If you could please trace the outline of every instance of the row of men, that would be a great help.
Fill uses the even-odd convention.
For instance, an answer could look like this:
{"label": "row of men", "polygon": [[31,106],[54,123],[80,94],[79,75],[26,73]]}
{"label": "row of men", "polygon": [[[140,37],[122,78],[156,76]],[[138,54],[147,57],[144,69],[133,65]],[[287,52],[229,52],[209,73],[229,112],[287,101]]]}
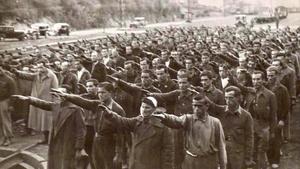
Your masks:
{"label": "row of men", "polygon": [[[288,43],[278,43],[279,47],[270,42],[273,38],[266,38],[274,33],[266,32],[265,38],[256,37],[256,42],[248,44],[251,37],[243,34],[244,39],[240,37],[241,43],[235,44],[225,41],[221,34],[233,31],[229,28],[221,28],[225,30],[215,37],[209,37],[213,33],[201,34],[201,29],[190,29],[191,33],[186,34],[181,30],[172,30],[168,32],[160,32],[158,37],[153,31],[144,41],[140,36],[122,40],[129,43],[116,43],[115,39],[108,38],[100,42],[81,42],[72,46],[62,46],[58,49],[49,48],[52,54],[43,56],[38,50],[37,55],[18,57],[1,66],[11,71],[2,71],[2,76],[7,75],[1,88],[3,95],[1,101],[4,112],[2,129],[5,136],[4,145],[9,144],[12,133],[7,104],[9,96],[14,93],[14,80],[6,80],[11,76],[18,80],[23,79],[34,81],[30,86],[29,95],[45,100],[51,100],[50,89],[65,85],[73,93],[84,93],[85,90],[91,91],[90,86],[106,80],[113,81],[113,87],[105,90],[112,94],[112,98],[125,110],[127,117],[139,116],[142,97],[149,93],[158,100],[158,105],[165,108],[167,113],[179,116],[193,112],[192,101],[194,93],[204,93],[214,104],[225,105],[224,93],[225,87],[234,85],[239,87],[242,94],[241,107],[250,112],[254,120],[255,137],[257,142],[255,152],[255,160],[260,169],[267,166],[265,157],[269,144],[268,140],[269,132],[272,139],[270,151],[274,150],[273,157],[269,157],[269,162],[278,168],[282,126],[285,140],[289,140],[289,116],[291,105],[295,103],[296,93],[296,80],[299,75],[299,43],[291,30]],[[87,139],[86,150],[95,161],[91,160],[92,165],[99,169],[104,165],[110,166],[112,158],[101,160],[101,151],[97,151],[98,155],[92,155],[92,146],[108,145],[113,142],[111,136],[103,142],[103,136],[109,135],[113,131],[102,126],[102,116],[97,120],[96,111],[85,112],[85,122],[87,130],[86,141]],[[28,128],[39,131],[44,131],[46,144],[54,115],[31,105],[28,120]],[[185,151],[186,145],[182,129],[173,133],[175,158],[174,163],[175,168],[181,168],[185,154],[194,155],[192,151]],[[258,90],[262,85],[263,73],[256,70],[266,71],[270,64],[273,74],[266,86],[275,93],[278,98],[274,99],[274,94],[263,88],[262,91]],[[22,62],[21,67],[26,73],[12,68],[13,62]],[[252,164],[252,153],[250,153],[247,160],[229,160],[243,163]],[[282,90],[277,90],[280,81],[287,89],[288,95]],[[87,99],[99,99],[103,102],[100,96],[88,94]],[[225,139],[236,141],[234,137],[225,132]],[[133,144],[129,136],[125,135],[128,146]],[[251,79],[252,73],[259,74],[258,80]],[[123,161],[127,161],[126,153],[122,154]],[[149,42],[147,47],[143,47],[143,41]],[[20,86],[24,87],[25,81],[19,81]],[[243,52],[237,58],[234,53]],[[69,54],[58,55],[68,50]],[[105,154],[113,149],[104,149]],[[245,134],[245,132],[235,131],[234,132]],[[111,146],[100,146],[99,149]],[[97,79],[89,81],[90,77]],[[92,139],[98,136],[102,139]],[[285,103],[278,107],[278,103]],[[85,109],[92,109],[82,105]],[[100,141],[93,144],[93,140]],[[282,52],[280,48],[287,50]],[[86,89],[82,85],[86,83]],[[201,35],[202,39],[197,39]],[[230,34],[232,39],[234,35]]]}

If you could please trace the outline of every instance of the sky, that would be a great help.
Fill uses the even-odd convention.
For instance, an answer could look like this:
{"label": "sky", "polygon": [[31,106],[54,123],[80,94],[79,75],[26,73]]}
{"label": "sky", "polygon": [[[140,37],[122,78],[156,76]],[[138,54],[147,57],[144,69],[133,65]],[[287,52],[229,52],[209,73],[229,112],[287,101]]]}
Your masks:
{"label": "sky", "polygon": [[[241,0],[250,4],[261,4],[263,6],[271,6],[272,2],[273,4],[273,6],[281,6],[292,7],[300,7],[300,0]],[[198,3],[203,4],[213,4],[213,5],[221,7],[223,4],[223,0],[198,0]]]}

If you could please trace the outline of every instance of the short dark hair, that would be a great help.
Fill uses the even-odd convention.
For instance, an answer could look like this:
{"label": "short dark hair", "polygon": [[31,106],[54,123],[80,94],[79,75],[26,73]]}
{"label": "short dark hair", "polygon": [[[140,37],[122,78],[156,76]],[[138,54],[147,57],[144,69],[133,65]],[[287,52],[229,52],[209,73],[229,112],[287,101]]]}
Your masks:
{"label": "short dark hair", "polygon": [[262,78],[264,78],[264,74],[265,76],[264,72],[263,72],[259,70],[255,70],[252,74],[252,75],[257,74],[261,74]]}
{"label": "short dark hair", "polygon": [[168,69],[165,65],[161,64],[159,64],[156,68],[156,70],[164,69],[164,72],[167,73],[168,73]]}
{"label": "short dark hair", "polygon": [[205,98],[205,94],[202,92],[198,93],[197,94],[193,96],[193,101],[200,101],[204,103],[204,104],[208,104],[208,102]]}
{"label": "short dark hair", "polygon": [[206,76],[210,79],[214,78],[213,77],[212,73],[210,73],[212,72],[208,70],[205,70],[201,73],[200,77]]}
{"label": "short dark hair", "polygon": [[269,66],[267,69],[267,72],[274,71],[277,75],[279,72],[279,71],[277,67],[273,66]]}
{"label": "short dark hair", "polygon": [[92,82],[95,86],[98,86],[99,83],[97,79],[91,78],[92,79],[88,79],[86,82],[86,85],[88,82]]}
{"label": "short dark hair", "polygon": [[[177,75],[178,78],[188,78],[188,74],[186,69],[180,69],[179,71],[178,69]],[[180,75],[178,75],[181,71],[183,73]]]}
{"label": "short dark hair", "polygon": [[234,96],[238,97],[241,96],[241,91],[238,87],[234,86],[229,86],[225,88],[225,92],[229,92],[234,91]]}
{"label": "short dark hair", "polygon": [[98,84],[99,89],[100,88],[103,88],[109,92],[112,92],[114,88],[112,84],[108,82],[102,82]]}

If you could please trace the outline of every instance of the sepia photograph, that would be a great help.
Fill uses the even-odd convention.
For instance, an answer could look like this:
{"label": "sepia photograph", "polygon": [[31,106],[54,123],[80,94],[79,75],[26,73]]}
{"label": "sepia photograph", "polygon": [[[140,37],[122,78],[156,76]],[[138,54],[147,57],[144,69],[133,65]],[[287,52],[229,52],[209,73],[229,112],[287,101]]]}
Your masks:
{"label": "sepia photograph", "polygon": [[48,0],[0,0],[0,169],[300,169],[300,0]]}

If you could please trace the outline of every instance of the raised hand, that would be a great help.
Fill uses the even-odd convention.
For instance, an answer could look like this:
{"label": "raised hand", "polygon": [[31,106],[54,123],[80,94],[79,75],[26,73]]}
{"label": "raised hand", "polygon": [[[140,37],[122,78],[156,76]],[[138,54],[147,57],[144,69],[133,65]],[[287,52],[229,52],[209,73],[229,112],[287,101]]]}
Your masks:
{"label": "raised hand", "polygon": [[152,115],[152,116],[162,120],[163,119],[167,118],[166,117],[164,113],[165,112],[162,112],[158,110],[157,110],[153,112]]}
{"label": "raised hand", "polygon": [[29,100],[29,97],[21,95],[13,95],[10,97],[15,98],[21,100],[25,100],[23,101]]}
{"label": "raised hand", "polygon": [[69,94],[62,92],[64,91],[62,91],[58,89],[51,88],[51,93],[62,97],[65,97]]}
{"label": "raised hand", "polygon": [[106,75],[107,80],[113,82],[117,82],[119,79],[110,75]]}

